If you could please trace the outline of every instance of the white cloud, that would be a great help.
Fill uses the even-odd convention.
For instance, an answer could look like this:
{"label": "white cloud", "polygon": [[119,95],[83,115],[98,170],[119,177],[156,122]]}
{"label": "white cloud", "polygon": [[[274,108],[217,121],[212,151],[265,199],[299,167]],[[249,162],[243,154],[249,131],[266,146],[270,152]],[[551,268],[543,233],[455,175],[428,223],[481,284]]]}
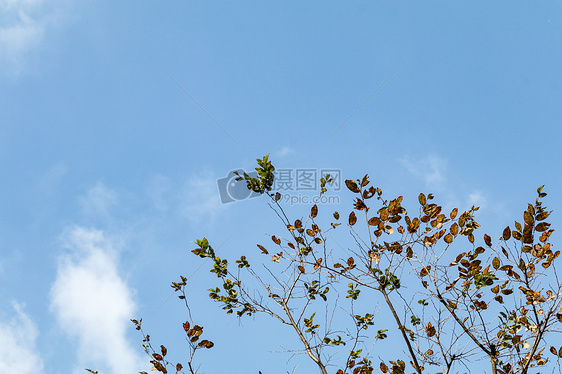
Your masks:
{"label": "white cloud", "polygon": [[107,218],[109,215],[110,209],[117,204],[118,200],[117,193],[108,188],[101,182],[97,182],[95,186],[89,189],[86,193],[86,195],[79,198],[79,203],[84,213],[89,216],[100,218]]}
{"label": "white cloud", "polygon": [[88,367],[108,374],[129,373],[137,372],[145,367],[136,343],[131,344],[126,337],[132,326],[130,320],[135,317],[136,306],[132,297],[132,292],[118,272],[118,254],[115,241],[108,239],[101,231],[75,227],[63,235],[64,246],[71,251],[62,256],[59,261],[56,279],[51,289],[51,307],[62,330],[77,342],[77,352],[76,373],[84,373],[83,368]]}
{"label": "white cloud", "polygon": [[422,178],[428,187],[442,189],[445,182],[444,172],[446,171],[447,165],[447,161],[444,159],[436,155],[430,155],[426,157],[418,159],[411,159],[410,157],[406,157],[400,160],[402,164],[409,172],[418,177]]}
{"label": "white cloud", "polygon": [[4,70],[8,70],[17,74],[21,72],[25,67],[25,57],[30,51],[43,43],[46,31],[48,28],[56,25],[60,19],[59,14],[60,9],[65,1],[24,0],[0,0],[0,63],[4,65]]}
{"label": "white cloud", "polygon": [[0,321],[0,347],[2,347],[2,351],[0,355],[0,373],[37,374],[42,372],[43,364],[41,357],[37,354],[36,341],[39,333],[37,327],[24,311],[22,305],[14,302],[13,307],[16,315],[9,321],[5,322]]}

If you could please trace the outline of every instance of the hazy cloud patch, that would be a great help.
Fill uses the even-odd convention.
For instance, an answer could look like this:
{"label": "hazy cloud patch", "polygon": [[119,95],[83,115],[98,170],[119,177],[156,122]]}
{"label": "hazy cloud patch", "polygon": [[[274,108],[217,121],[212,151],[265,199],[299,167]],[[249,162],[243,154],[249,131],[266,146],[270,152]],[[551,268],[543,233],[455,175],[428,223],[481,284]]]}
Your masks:
{"label": "hazy cloud patch", "polygon": [[172,189],[172,184],[169,178],[165,176],[161,175],[154,175],[151,179],[145,189],[145,193],[152,205],[158,210],[165,211],[169,209],[170,200]]}
{"label": "hazy cloud patch", "polygon": [[426,187],[442,189],[445,182],[445,174],[447,167],[447,160],[435,155],[430,155],[426,157],[418,159],[413,159],[409,157],[402,158],[400,161],[407,170],[414,175],[424,180]]}
{"label": "hazy cloud patch", "polygon": [[109,238],[101,231],[79,227],[73,227],[62,236],[63,245],[69,252],[60,257],[55,281],[51,289],[51,308],[61,329],[72,339],[76,340],[77,359],[76,366],[82,373],[85,366],[108,373],[138,372],[143,366],[138,351],[137,344],[131,344],[127,338],[127,332],[131,330],[130,319],[135,317],[136,307],[132,297],[133,292],[128,286],[119,272],[119,258],[117,249],[119,245],[116,241]]}
{"label": "hazy cloud patch", "polygon": [[27,0],[0,0],[0,66],[4,67],[3,71],[18,74],[25,68],[25,58],[29,51],[37,47],[43,42],[46,29],[50,26],[55,24],[56,15],[62,3],[61,1]]}
{"label": "hazy cloud patch", "polygon": [[23,306],[17,303],[13,303],[13,307],[15,314],[9,321],[0,321],[0,347],[2,347],[2,353],[0,356],[0,373],[36,374],[42,372],[43,367],[43,363],[41,358],[37,352],[36,343],[39,333],[35,324],[23,310]]}
{"label": "hazy cloud patch", "polygon": [[291,155],[295,154],[295,150],[287,145],[280,150],[274,153],[274,156],[277,158],[282,158]]}
{"label": "hazy cloud patch", "polygon": [[415,176],[421,179],[425,182],[427,188],[439,192],[436,195],[444,208],[449,209],[456,207],[463,210],[468,209],[472,206],[480,207],[482,210],[489,209],[499,214],[502,210],[497,202],[492,202],[487,196],[486,190],[478,186],[478,181],[474,181],[468,185],[457,180],[450,180],[447,175],[448,164],[448,160],[437,155],[430,155],[417,159],[409,157],[405,157],[399,160],[406,170]]}
{"label": "hazy cloud patch", "polygon": [[486,208],[488,206],[486,197],[485,196],[481,191],[474,191],[468,195],[468,204],[466,205],[474,206],[482,208]]}
{"label": "hazy cloud patch", "polygon": [[108,218],[111,208],[118,204],[118,197],[116,192],[108,188],[101,182],[97,182],[96,185],[89,189],[84,196],[79,198],[79,204],[83,212],[87,215],[96,218]]}
{"label": "hazy cloud patch", "polygon": [[44,171],[39,177],[38,182],[38,186],[40,190],[47,194],[52,194],[56,191],[67,172],[67,167],[63,164],[57,164]]}
{"label": "hazy cloud patch", "polygon": [[180,213],[195,223],[200,223],[203,221],[214,221],[218,214],[224,211],[226,207],[221,202],[217,185],[217,179],[208,174],[204,175],[194,175],[186,181],[182,190],[180,199],[181,203],[180,209]]}

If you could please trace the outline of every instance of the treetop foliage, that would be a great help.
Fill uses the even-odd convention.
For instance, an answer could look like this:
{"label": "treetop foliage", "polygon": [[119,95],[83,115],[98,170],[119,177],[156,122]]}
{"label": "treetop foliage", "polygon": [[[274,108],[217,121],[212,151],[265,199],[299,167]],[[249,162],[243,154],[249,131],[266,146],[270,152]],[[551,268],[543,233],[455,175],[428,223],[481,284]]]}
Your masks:
{"label": "treetop foliage", "polygon": [[[254,266],[243,253],[233,263],[218,254],[206,238],[197,240],[193,254],[211,263],[211,271],[220,283],[209,289],[209,297],[221,305],[227,314],[235,314],[241,318],[259,313],[273,317],[271,322],[285,325],[298,339],[302,352],[325,374],[418,373],[460,373],[481,372],[487,365],[493,374],[561,372],[562,346],[556,346],[562,329],[562,285],[558,277],[556,261],[561,253],[550,244],[550,236],[554,232],[547,220],[551,212],[542,204],[546,194],[540,186],[535,201],[527,205],[520,220],[505,228],[499,238],[479,233],[480,225],[476,220],[477,206],[462,212],[456,208],[446,212],[436,203],[433,194],[420,193],[416,205],[405,208],[402,195],[390,199],[365,176],[345,183],[353,198],[352,210],[343,217],[336,211],[326,213],[314,204],[305,218],[290,219],[280,202],[280,194],[271,192],[275,169],[266,156],[258,160],[257,179],[244,174],[237,177],[246,182],[249,189],[269,197],[269,205],[286,226],[284,232],[271,235],[271,243],[257,243],[258,250],[263,256],[262,267]],[[200,339],[204,328],[193,323],[185,294],[186,278],[181,275],[181,281],[172,283],[189,312],[190,320],[183,324],[191,354],[186,367],[193,374],[198,370],[192,363],[196,351],[213,347],[212,341]],[[183,374],[184,366],[166,361],[167,350],[163,345],[158,352],[150,345],[150,337],[143,332],[143,346],[151,358],[154,370],[164,373],[171,367]],[[391,351],[377,349],[384,339],[390,339],[401,348]],[[351,247],[340,245],[341,235],[349,235]],[[320,180],[323,194],[330,179],[329,175]],[[141,321],[132,320],[142,332]]]}

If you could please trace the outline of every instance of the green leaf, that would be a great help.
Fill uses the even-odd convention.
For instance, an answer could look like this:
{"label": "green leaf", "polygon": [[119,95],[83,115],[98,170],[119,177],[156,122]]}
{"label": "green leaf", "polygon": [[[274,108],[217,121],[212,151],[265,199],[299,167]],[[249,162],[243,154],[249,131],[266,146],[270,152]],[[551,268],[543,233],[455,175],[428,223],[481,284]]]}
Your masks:
{"label": "green leaf", "polygon": [[378,330],[375,338],[381,340],[387,338],[387,334],[385,333],[389,330],[383,329],[385,330]]}

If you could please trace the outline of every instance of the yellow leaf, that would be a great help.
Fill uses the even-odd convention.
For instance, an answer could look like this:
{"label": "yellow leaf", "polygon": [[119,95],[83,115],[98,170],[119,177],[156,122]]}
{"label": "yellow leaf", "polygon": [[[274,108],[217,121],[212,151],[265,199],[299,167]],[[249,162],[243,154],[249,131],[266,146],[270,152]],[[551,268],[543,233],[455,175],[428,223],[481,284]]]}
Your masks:
{"label": "yellow leaf", "polygon": [[428,322],[426,326],[426,332],[428,336],[429,337],[433,337],[436,333],[435,326],[434,328],[430,322]]}
{"label": "yellow leaf", "polygon": [[355,224],[357,220],[356,216],[354,212],[351,212],[349,216],[349,220],[348,221],[350,226],[356,225]]}
{"label": "yellow leaf", "polygon": [[318,208],[316,204],[311,208],[311,212],[310,214],[311,218],[315,218],[317,216],[318,212]]}
{"label": "yellow leaf", "polygon": [[509,240],[511,237],[511,231],[508,225],[504,230],[502,236],[504,241],[505,240]]}
{"label": "yellow leaf", "polygon": [[388,372],[388,369],[387,365],[382,362],[381,361],[380,368],[381,372],[386,373]]}
{"label": "yellow leaf", "polygon": [[454,218],[456,217],[458,212],[458,208],[454,208],[451,212],[450,214],[450,218],[452,219],[456,219]]}

